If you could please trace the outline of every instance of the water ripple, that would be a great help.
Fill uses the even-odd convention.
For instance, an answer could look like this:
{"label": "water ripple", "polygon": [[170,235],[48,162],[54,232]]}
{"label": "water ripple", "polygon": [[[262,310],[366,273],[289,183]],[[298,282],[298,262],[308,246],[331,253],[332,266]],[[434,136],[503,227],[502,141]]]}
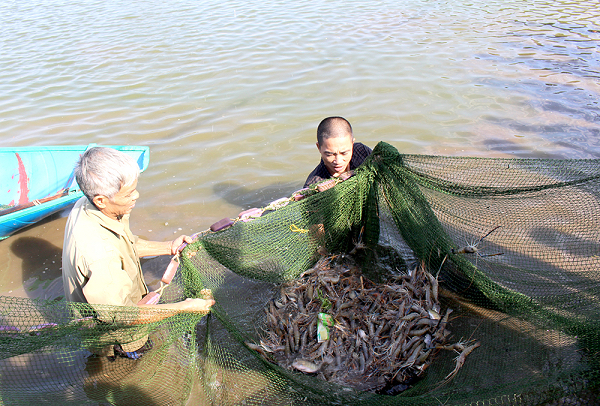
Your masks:
{"label": "water ripple", "polygon": [[[352,121],[357,139],[372,146],[383,139],[405,152],[456,155],[505,156],[600,157],[599,133],[600,115],[600,13],[596,2],[491,0],[434,2],[425,0],[266,2],[176,0],[124,2],[38,0],[21,2],[9,1],[0,3],[0,119],[3,145],[35,145],[103,143],[151,145],[151,164],[139,187],[144,197],[136,210],[159,235],[168,233],[161,223],[181,224],[183,213],[196,212],[192,223],[233,214],[240,202],[226,197],[280,184],[283,189],[299,185],[318,160],[314,141],[316,124],[327,115],[344,115]],[[170,207],[155,216],[156,206]]]}

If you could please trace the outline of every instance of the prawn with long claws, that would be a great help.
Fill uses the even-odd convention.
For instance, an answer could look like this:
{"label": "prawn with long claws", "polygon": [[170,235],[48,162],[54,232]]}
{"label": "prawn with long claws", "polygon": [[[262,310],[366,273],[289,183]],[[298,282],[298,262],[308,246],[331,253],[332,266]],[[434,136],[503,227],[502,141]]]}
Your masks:
{"label": "prawn with long claws", "polygon": [[459,354],[456,358],[456,362],[455,367],[444,379],[445,383],[450,380],[457,374],[459,370],[463,365],[465,361],[467,356],[480,345],[479,341],[472,344],[472,345],[464,347],[464,345],[454,345],[455,351],[457,347],[463,347]]}
{"label": "prawn with long claws", "polygon": [[497,226],[486,234],[481,237],[477,242],[470,244],[465,245],[467,246],[462,247],[457,250],[451,249],[452,254],[476,254],[481,257],[495,256],[499,255],[503,255],[504,253],[487,254],[483,254],[479,253],[479,249],[478,246],[484,238],[488,236],[502,226]]}

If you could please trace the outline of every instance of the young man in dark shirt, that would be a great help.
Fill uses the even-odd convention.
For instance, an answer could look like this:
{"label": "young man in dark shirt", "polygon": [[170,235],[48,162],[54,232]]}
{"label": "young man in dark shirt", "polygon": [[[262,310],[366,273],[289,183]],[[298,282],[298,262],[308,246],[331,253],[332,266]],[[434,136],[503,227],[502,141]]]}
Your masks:
{"label": "young man in dark shirt", "polygon": [[353,170],[361,164],[371,154],[372,150],[368,147],[361,143],[355,143],[350,123],[345,119],[341,117],[328,117],[319,124],[317,131],[317,141],[316,145],[321,155],[321,161],[317,167],[311,172],[306,181],[304,187],[307,187],[313,184],[332,177],[337,177],[341,174],[348,171]]}

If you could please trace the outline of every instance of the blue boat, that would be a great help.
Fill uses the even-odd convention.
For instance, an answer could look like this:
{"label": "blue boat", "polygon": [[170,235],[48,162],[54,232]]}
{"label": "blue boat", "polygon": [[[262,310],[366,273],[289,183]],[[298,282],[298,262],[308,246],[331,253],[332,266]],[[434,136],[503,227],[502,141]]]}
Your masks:
{"label": "blue boat", "polygon": [[[89,148],[96,146],[96,144],[73,146],[51,146],[0,148],[0,240],[4,239],[19,230],[37,222],[46,217],[70,206],[83,196],[74,176],[74,167],[80,156]],[[130,154],[137,162],[142,172],[147,168],[149,161],[149,148],[144,146],[107,146]]]}

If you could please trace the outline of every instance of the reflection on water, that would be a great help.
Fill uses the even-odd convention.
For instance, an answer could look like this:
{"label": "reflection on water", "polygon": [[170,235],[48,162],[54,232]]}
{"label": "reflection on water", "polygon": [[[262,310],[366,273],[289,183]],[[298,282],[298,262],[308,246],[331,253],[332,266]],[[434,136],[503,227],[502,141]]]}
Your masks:
{"label": "reflection on water", "polygon": [[[0,114],[2,146],[70,144],[134,144],[151,146],[150,166],[139,181],[140,198],[132,217],[132,230],[144,238],[162,240],[207,229],[214,221],[295,191],[318,162],[314,140],[317,123],[327,115],[343,115],[353,123],[356,139],[373,147],[381,139],[408,153],[490,156],[588,158],[600,156],[600,51],[600,12],[595,1],[426,1],[336,1],[290,2],[192,1],[162,2],[154,0],[118,3],[41,0],[0,3]],[[2,294],[17,291],[9,285],[18,284],[22,295],[29,279],[21,278],[21,267],[35,270],[38,286],[46,287],[43,271],[60,272],[59,265],[45,266],[49,258],[55,261],[62,246],[63,216],[18,235],[45,240],[35,245],[51,247],[30,256],[10,249],[19,236],[0,242],[3,265]]]}

